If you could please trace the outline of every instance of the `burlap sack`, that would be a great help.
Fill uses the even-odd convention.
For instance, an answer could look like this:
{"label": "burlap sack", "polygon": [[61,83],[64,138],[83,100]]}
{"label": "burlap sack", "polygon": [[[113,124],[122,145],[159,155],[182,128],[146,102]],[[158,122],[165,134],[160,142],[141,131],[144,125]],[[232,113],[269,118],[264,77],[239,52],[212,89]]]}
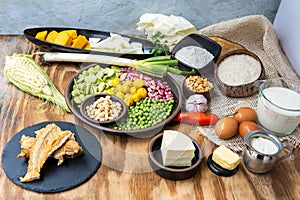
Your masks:
{"label": "burlap sack", "polygon": [[[261,60],[265,68],[267,78],[278,77],[286,77],[300,81],[300,78],[294,70],[281,48],[277,35],[270,21],[266,17],[259,15],[252,15],[215,24],[199,30],[200,33],[207,36],[218,36],[240,44],[250,51],[256,54]],[[220,116],[233,113],[238,108],[244,106],[248,106],[256,109],[257,99],[257,94],[253,96],[245,98],[231,98],[223,96],[217,88],[214,92],[214,98],[211,102],[210,108],[210,112],[218,114]],[[224,144],[224,145],[237,152],[243,149],[244,144],[240,136],[236,136],[233,138],[225,140],[219,139],[216,135],[212,127],[197,126],[199,133],[204,135],[211,141],[218,145]],[[283,137],[280,139],[289,141],[293,143],[298,147],[300,143],[300,130],[299,126],[294,132],[294,133],[288,136]]]}

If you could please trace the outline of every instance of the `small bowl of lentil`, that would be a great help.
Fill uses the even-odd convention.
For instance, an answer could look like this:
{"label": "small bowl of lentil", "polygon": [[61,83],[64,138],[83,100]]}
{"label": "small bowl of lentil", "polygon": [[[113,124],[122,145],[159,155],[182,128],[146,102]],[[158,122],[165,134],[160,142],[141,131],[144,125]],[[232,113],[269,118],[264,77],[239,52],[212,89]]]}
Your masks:
{"label": "small bowl of lentil", "polygon": [[96,94],[88,97],[84,99],[80,106],[80,111],[83,117],[87,120],[93,123],[98,124],[108,124],[119,121],[120,120],[124,117],[126,116],[127,111],[127,107],[123,101],[119,98],[116,96],[109,94]]}
{"label": "small bowl of lentil", "polygon": [[199,75],[191,75],[193,76],[189,76],[184,79],[182,88],[183,92],[185,98],[188,99],[188,97],[194,94],[200,94],[204,96],[207,100],[208,103],[211,99],[211,93],[214,87],[213,83],[208,80],[207,79],[206,77]]}

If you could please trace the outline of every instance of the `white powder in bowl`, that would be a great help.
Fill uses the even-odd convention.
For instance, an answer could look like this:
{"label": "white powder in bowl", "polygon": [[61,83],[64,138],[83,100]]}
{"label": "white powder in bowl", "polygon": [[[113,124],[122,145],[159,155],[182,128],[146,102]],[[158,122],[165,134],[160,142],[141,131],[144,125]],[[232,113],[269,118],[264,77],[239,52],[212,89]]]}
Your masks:
{"label": "white powder in bowl", "polygon": [[231,86],[236,86],[251,83],[258,79],[261,73],[261,66],[260,62],[251,56],[244,54],[236,54],[238,55],[234,55],[227,57],[219,64],[217,74],[220,80],[224,83]]}
{"label": "white powder in bowl", "polygon": [[188,46],[181,48],[175,55],[175,57],[183,63],[192,67],[193,68],[199,69],[203,67],[211,61],[214,57],[211,53],[204,48],[202,48],[198,46]]}
{"label": "white powder in bowl", "polygon": [[271,140],[261,137],[256,137],[251,140],[251,144],[253,148],[261,153],[266,154],[274,154],[278,152],[278,148]]}

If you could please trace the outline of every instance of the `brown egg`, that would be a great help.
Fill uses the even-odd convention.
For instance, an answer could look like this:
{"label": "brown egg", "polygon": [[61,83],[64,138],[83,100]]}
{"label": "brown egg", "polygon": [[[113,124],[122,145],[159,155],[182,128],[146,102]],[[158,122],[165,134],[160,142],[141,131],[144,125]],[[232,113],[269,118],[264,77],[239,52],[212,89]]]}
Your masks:
{"label": "brown egg", "polygon": [[256,130],[261,130],[261,129],[255,122],[251,121],[244,121],[240,123],[239,128],[239,134],[244,140],[244,136],[250,132]]}
{"label": "brown egg", "polygon": [[240,123],[244,121],[251,121],[255,122],[257,119],[257,114],[255,110],[249,107],[242,107],[238,109],[237,108],[236,112],[233,117],[235,119]]}
{"label": "brown egg", "polygon": [[222,139],[226,139],[231,137],[238,133],[238,122],[232,117],[224,117],[220,119],[219,119],[215,125],[214,129],[218,137]]}

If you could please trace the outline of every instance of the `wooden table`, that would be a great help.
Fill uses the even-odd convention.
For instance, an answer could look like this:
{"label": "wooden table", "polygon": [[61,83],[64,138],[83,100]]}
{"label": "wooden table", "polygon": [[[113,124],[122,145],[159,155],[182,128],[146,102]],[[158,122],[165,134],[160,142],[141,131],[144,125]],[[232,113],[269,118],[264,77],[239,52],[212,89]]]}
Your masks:
{"label": "wooden table", "polygon": [[[42,194],[23,189],[10,181],[6,176],[1,166],[0,171],[0,199],[179,199],[266,199],[300,199],[300,149],[296,148],[294,160],[289,158],[277,164],[270,173],[258,175],[250,172],[241,164],[237,174],[231,177],[221,177],[214,174],[207,167],[206,160],[216,146],[196,131],[193,126],[182,124],[164,127],[167,129],[175,129],[192,136],[201,146],[205,156],[202,160],[200,170],[190,179],[179,181],[175,181],[164,179],[153,172],[148,162],[147,149],[150,138],[143,139],[123,136],[116,136],[93,132],[101,144],[103,152],[102,164],[94,176],[85,183],[73,189],[63,192]],[[1,129],[0,140],[0,155],[6,143],[19,131],[28,126],[45,121],[65,121],[79,123],[72,114],[63,114],[56,112],[56,107],[51,107],[45,110],[37,111],[36,109],[43,101],[26,94],[15,87],[5,82],[2,72],[0,78],[0,103],[1,107],[0,124]],[[15,53],[33,54],[37,48],[22,36],[0,36],[0,71],[4,70],[5,56]],[[44,68],[62,94],[71,76],[79,70],[79,64],[53,64]]]}

